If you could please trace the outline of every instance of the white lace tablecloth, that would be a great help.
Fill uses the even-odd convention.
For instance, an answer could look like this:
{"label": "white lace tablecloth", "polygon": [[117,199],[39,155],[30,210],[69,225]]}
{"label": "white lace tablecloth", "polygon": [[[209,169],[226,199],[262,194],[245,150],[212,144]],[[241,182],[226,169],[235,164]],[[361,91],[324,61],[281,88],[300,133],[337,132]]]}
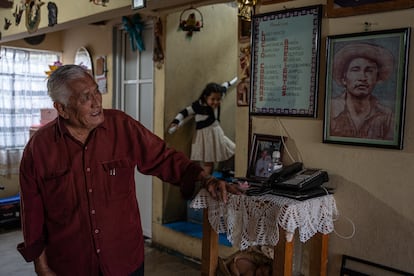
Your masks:
{"label": "white lace tablecloth", "polygon": [[301,242],[305,242],[318,232],[325,234],[331,233],[334,229],[334,219],[337,217],[338,213],[333,195],[328,195],[301,201],[279,196],[272,195],[252,196],[230,194],[228,200],[227,204],[216,200],[211,197],[207,190],[201,189],[189,206],[196,209],[208,208],[208,219],[213,229],[218,233],[226,233],[228,239],[233,245],[238,246],[243,250],[251,246],[260,245],[271,245],[275,246],[279,240],[279,226],[285,230],[287,235],[286,239],[291,242],[295,230],[298,229]]}

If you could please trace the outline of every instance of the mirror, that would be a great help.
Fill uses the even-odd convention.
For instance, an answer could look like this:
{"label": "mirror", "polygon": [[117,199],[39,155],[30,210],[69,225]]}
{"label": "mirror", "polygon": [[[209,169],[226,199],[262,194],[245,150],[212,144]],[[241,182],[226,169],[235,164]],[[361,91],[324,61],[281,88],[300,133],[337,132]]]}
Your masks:
{"label": "mirror", "polygon": [[77,51],[75,57],[74,63],[77,65],[78,65],[85,67],[93,76],[93,71],[92,60],[88,50],[84,47],[80,47]]}

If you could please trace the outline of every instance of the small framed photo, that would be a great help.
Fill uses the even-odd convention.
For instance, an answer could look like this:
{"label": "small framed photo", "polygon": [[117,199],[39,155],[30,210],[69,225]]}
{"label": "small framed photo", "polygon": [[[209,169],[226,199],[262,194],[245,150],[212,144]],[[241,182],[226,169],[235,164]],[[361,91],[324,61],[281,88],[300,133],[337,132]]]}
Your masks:
{"label": "small framed photo", "polygon": [[132,9],[138,9],[145,8],[145,4],[146,4],[145,0],[132,0]]}
{"label": "small framed photo", "polygon": [[327,37],[327,58],[324,125],[323,134],[323,142],[398,149],[402,149],[403,145],[404,121],[405,116],[406,94],[410,32],[409,28],[330,36]]}
{"label": "small framed photo", "polygon": [[253,134],[252,145],[250,152],[249,160],[249,164],[247,176],[248,178],[261,179],[265,179],[269,177],[272,172],[271,168],[272,162],[272,156],[278,154],[275,152],[279,152],[279,159],[282,160],[283,154],[283,149],[284,141],[284,137],[280,136],[267,135],[263,134]]}

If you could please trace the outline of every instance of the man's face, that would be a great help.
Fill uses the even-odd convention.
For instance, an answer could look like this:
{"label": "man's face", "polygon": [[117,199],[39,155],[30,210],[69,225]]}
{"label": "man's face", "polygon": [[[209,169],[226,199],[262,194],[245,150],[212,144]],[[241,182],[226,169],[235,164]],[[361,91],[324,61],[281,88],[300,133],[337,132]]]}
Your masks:
{"label": "man's face", "polygon": [[85,77],[71,82],[68,86],[73,92],[69,99],[69,102],[65,109],[65,118],[72,127],[81,130],[86,130],[90,131],[95,128],[104,121],[104,116],[102,108],[102,96],[95,81],[90,76],[85,76]]}
{"label": "man's face", "polygon": [[377,82],[378,72],[378,68],[376,63],[370,60],[363,58],[356,58],[351,61],[347,69],[344,74],[343,83],[349,93],[356,97],[363,97],[367,96],[371,94]]}

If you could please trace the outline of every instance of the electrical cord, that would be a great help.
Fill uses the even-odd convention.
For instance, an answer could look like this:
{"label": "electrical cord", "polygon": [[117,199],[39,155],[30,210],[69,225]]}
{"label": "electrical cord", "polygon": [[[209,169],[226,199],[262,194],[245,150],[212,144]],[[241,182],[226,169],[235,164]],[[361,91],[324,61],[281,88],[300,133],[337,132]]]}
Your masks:
{"label": "electrical cord", "polygon": [[[356,228],[354,222],[349,218],[345,216],[345,219],[349,221],[352,227],[352,231],[350,235],[346,236],[343,235],[339,233],[334,229],[334,233],[339,237],[343,239],[350,239],[354,237],[356,230]],[[280,118],[278,116],[277,121],[282,135],[282,137],[285,136],[290,139],[291,139],[291,137],[286,128],[282,123]],[[281,139],[285,150],[292,162],[295,162],[295,160],[291,154],[283,138],[282,139]],[[299,159],[301,163],[303,159],[301,154],[299,150],[297,152]],[[327,188],[322,186],[321,186],[325,191],[328,196],[330,194]],[[334,219],[334,222],[338,220],[339,216],[338,218]]]}
{"label": "electrical cord", "polygon": [[[286,152],[290,158],[292,162],[294,162],[296,161],[291,154],[283,138],[285,136],[291,139],[291,137],[286,128],[282,123],[279,117],[278,116],[277,121],[282,135],[282,143]],[[297,152],[299,157],[299,161],[303,163],[303,159],[301,154],[299,150]],[[283,131],[285,134],[287,135],[283,135]]]}

